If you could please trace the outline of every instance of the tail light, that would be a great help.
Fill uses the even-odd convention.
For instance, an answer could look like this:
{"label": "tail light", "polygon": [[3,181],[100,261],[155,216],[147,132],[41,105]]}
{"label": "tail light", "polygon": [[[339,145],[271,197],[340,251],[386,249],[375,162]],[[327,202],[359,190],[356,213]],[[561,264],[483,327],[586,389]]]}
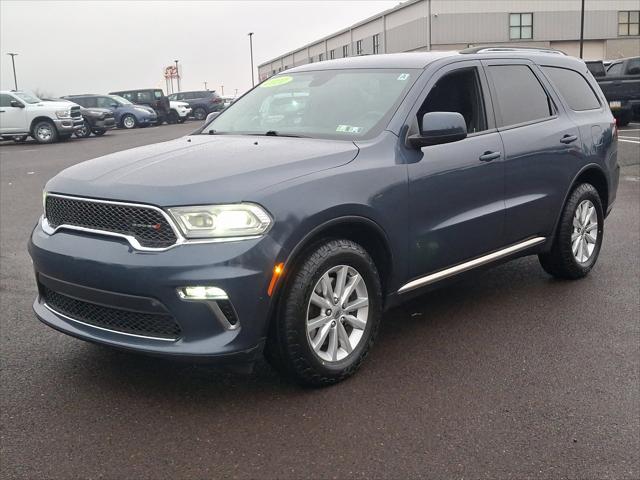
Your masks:
{"label": "tail light", "polygon": [[211,103],[213,104],[217,104],[222,103],[222,99],[219,97],[214,97],[211,99]]}

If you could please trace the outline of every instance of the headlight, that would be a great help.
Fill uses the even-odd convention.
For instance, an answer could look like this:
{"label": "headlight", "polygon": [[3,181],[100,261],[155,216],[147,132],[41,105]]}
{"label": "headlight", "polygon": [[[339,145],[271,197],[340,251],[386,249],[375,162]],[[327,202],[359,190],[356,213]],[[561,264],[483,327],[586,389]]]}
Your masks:
{"label": "headlight", "polygon": [[70,118],[71,117],[70,112],[70,110],[60,110],[62,111],[57,111],[55,112],[58,119],[66,118]]}
{"label": "headlight", "polygon": [[93,110],[89,110],[88,112],[93,115],[102,117],[104,114],[104,112],[100,111]]}
{"label": "headlight", "polygon": [[135,107],[136,110],[146,113],[151,113],[150,111],[144,108],[140,107]]}
{"label": "headlight", "polygon": [[233,204],[231,205],[223,205],[180,207],[168,208],[169,212],[176,221],[186,238],[214,238],[245,237],[261,235],[267,231],[273,222],[270,217],[260,206],[253,204]]}

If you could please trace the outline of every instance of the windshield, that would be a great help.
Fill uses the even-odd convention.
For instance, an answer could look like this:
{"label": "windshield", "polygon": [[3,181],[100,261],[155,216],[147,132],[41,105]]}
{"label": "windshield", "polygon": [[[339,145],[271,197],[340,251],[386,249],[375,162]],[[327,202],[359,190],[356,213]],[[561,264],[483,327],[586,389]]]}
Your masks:
{"label": "windshield", "polygon": [[42,101],[42,100],[35,96],[31,94],[24,92],[12,92],[15,96],[27,103],[32,104],[38,103]]}
{"label": "windshield", "polygon": [[226,110],[202,129],[202,134],[245,134],[295,136],[352,140],[374,136],[383,129],[406,93],[418,76],[419,70],[367,69],[317,71],[283,74],[272,77],[235,102]]}
{"label": "windshield", "polygon": [[110,98],[111,98],[121,105],[133,104],[130,101],[120,96],[116,95],[111,95]]}

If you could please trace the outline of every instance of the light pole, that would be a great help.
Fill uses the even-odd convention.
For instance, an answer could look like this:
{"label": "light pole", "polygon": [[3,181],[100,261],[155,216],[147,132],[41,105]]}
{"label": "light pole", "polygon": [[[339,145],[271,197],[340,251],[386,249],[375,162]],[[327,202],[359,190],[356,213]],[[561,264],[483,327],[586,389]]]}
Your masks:
{"label": "light pole", "polygon": [[175,63],[176,69],[177,83],[177,87],[179,93],[181,91],[180,86],[180,76],[178,66],[178,61],[176,58]]}
{"label": "light pole", "polygon": [[584,26],[585,4],[585,0],[581,0],[581,15],[580,34],[579,55],[581,59],[583,58],[583,54],[584,32]]}
{"label": "light pole", "polygon": [[204,89],[207,90],[207,81],[202,82],[204,83]]}
{"label": "light pole", "polygon": [[250,42],[250,49],[251,69],[252,87],[255,86],[254,74],[253,57],[253,53],[252,40],[253,32],[248,33],[248,34]]}
{"label": "light pole", "polygon": [[7,55],[10,55],[12,60],[13,73],[14,79],[14,85],[16,91],[18,89],[17,84],[16,72],[15,67],[15,62],[14,57],[18,55],[17,53],[7,53]]}
{"label": "light pole", "polygon": [[221,85],[221,95],[224,96],[224,85]]}

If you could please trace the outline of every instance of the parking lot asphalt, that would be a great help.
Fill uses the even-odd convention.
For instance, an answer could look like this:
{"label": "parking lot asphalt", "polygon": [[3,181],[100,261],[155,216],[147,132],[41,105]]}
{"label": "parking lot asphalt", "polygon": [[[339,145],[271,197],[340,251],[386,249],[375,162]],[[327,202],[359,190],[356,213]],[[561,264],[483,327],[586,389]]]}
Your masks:
{"label": "parking lot asphalt", "polygon": [[[375,348],[356,376],[334,387],[318,390],[302,389],[279,378],[263,361],[248,375],[220,371],[209,366],[178,363],[106,349],[70,338],[37,322],[30,307],[36,292],[25,242],[41,210],[41,191],[47,179],[66,166],[117,150],[175,138],[196,129],[193,123],[108,133],[104,136],[51,145],[0,143],[0,389],[0,477],[5,478],[156,478],[528,478],[639,479],[640,473],[640,184],[635,167],[625,168],[614,209],[606,222],[604,243],[598,264],[586,279],[572,282],[554,280],[545,274],[534,257],[520,259],[427,294],[387,313]],[[640,144],[620,141],[619,161],[626,166],[640,159]],[[637,123],[626,128],[624,137],[640,137]]]}

